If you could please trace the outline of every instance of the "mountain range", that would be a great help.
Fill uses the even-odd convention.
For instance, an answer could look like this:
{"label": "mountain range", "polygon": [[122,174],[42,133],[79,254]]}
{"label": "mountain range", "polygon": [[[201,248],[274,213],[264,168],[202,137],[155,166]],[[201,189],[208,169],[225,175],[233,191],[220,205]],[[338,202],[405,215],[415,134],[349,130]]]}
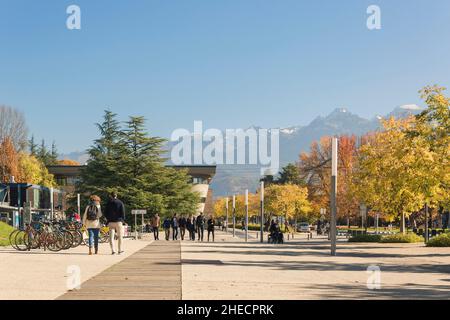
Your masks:
{"label": "mountain range", "polygon": [[[381,119],[393,116],[397,118],[402,118],[419,113],[422,109],[415,105],[406,105],[396,108],[390,113],[384,116],[378,115],[370,119],[366,119],[350,112],[344,108],[337,108],[325,117],[319,116],[306,126],[293,126],[285,128],[279,128],[280,136],[279,144],[280,148],[280,168],[289,163],[296,162],[301,152],[307,152],[312,142],[317,140],[324,136],[351,134],[360,135],[379,129]],[[217,165],[217,173],[211,184],[215,196],[220,196],[243,193],[246,188],[253,192],[257,190],[261,176],[261,167],[257,165]],[[73,153],[61,155],[61,158],[75,160],[81,163],[85,163],[88,159],[86,152],[71,152]],[[169,142],[168,148],[172,147]]]}

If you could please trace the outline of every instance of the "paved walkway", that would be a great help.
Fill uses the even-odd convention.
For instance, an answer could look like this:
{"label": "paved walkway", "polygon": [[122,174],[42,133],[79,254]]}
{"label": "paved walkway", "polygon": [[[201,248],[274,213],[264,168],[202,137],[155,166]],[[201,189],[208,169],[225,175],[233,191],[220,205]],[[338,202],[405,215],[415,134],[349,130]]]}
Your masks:
{"label": "paved walkway", "polygon": [[62,300],[180,300],[182,284],[181,281],[181,247],[179,241],[172,242],[160,241],[149,245],[122,261],[82,284],[80,290],[75,290],[67,293],[59,298]]}
{"label": "paved walkway", "polygon": [[[247,244],[240,239],[217,232],[216,243],[202,243],[182,242],[183,283],[183,299],[192,300],[215,299],[245,300],[256,299],[294,300],[301,299],[450,299],[450,248],[427,248],[422,244],[359,244],[340,241],[338,245],[338,257],[330,257],[330,242],[322,236],[308,241],[305,235],[298,235],[294,241],[288,241],[283,245],[260,244],[251,239]],[[367,285],[368,280],[377,280],[372,272],[367,272],[368,266],[376,266],[380,268],[380,290],[370,290]]]}
{"label": "paved walkway", "polygon": [[[243,241],[241,232],[237,232],[237,237],[217,231],[215,243],[192,241],[156,241],[127,241],[127,253],[123,256],[110,256],[108,245],[102,245],[100,256],[87,256],[85,247],[58,253],[53,253],[38,251],[30,253],[15,252],[6,248],[0,249],[0,299],[58,299],[66,300],[81,299],[94,300],[127,299],[150,300],[157,299],[180,300],[225,300],[273,299],[277,300],[310,299],[450,299],[450,248],[427,248],[422,244],[361,244],[338,241],[338,257],[330,257],[330,242],[322,236],[308,241],[305,235],[297,235],[294,241],[288,241],[283,245],[271,245],[258,243],[255,233],[248,243]],[[70,264],[80,266],[82,273],[81,290],[67,292],[67,268]],[[380,267],[380,290],[371,290],[366,285],[372,274],[367,272],[369,266]]]}
{"label": "paved walkway", "polygon": [[72,249],[66,251],[54,252],[39,250],[34,250],[30,252],[19,252],[10,247],[0,247],[0,300],[10,299],[19,300],[50,300],[55,299],[68,291],[68,281],[73,267],[79,268],[81,283],[86,281],[110,267],[122,261],[131,255],[149,244],[147,241],[125,240],[124,244],[126,252],[122,255],[116,255],[112,256],[109,244],[100,244],[99,255],[88,256],[87,251],[87,247],[83,246]]}

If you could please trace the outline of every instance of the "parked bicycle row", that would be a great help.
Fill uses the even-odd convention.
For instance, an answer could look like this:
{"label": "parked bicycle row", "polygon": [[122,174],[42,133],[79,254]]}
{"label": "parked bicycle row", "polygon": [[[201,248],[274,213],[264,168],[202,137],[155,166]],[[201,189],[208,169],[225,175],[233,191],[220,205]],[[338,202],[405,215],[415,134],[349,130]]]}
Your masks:
{"label": "parked bicycle row", "polygon": [[[25,228],[13,231],[9,237],[9,241],[12,247],[19,251],[29,251],[37,249],[49,250],[55,252],[72,248],[75,248],[81,245],[89,246],[89,239],[85,236],[87,235],[86,230],[81,223],[75,222],[59,221],[55,220],[51,221],[47,220],[37,221],[26,225]],[[99,241],[102,243],[109,241],[109,228],[105,226],[100,229],[100,234]]]}

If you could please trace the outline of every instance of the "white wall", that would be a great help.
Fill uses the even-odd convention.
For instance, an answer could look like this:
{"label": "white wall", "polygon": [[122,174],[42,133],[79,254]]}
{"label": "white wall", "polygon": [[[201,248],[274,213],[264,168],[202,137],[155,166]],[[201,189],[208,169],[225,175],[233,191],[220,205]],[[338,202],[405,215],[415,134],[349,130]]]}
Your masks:
{"label": "white wall", "polygon": [[[198,192],[199,193],[201,198],[206,198],[209,190],[209,185],[207,184],[196,184],[194,185],[193,185],[191,190],[194,192]],[[205,208],[205,203],[200,203],[198,209],[198,214],[203,213]]]}

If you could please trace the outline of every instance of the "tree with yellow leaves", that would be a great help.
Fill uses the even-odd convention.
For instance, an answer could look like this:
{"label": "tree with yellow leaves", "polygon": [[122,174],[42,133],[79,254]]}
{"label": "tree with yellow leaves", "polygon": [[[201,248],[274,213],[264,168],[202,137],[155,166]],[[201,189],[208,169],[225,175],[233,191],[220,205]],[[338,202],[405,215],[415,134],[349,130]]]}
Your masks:
{"label": "tree with yellow leaves", "polygon": [[388,119],[383,122],[384,130],[369,137],[367,142],[360,149],[358,180],[359,195],[373,209],[389,215],[391,219],[400,218],[401,231],[405,233],[405,216],[418,211],[426,204],[448,210],[450,206],[450,168],[449,164],[450,152],[450,99],[443,94],[444,88],[436,86],[429,86],[420,91],[428,107],[420,115],[402,120]]}
{"label": "tree with yellow leaves", "polygon": [[425,183],[423,183],[423,177],[417,176],[418,182],[417,186],[425,196],[427,204],[436,206],[444,210],[450,210],[450,105],[450,99],[444,95],[445,88],[434,85],[426,87],[420,91],[422,100],[424,99],[428,107],[422,113],[417,116],[414,125],[408,132],[408,136],[413,143],[419,143],[427,148],[427,162],[423,163],[424,167],[423,171],[427,178]]}
{"label": "tree with yellow leaves", "polygon": [[47,169],[43,163],[39,161],[36,157],[23,152],[18,155],[19,160],[18,163],[18,174],[17,181],[40,185],[48,187],[52,187],[56,186],[53,175],[49,173]]}
{"label": "tree with yellow leaves", "polygon": [[390,220],[400,217],[400,232],[406,233],[405,218],[412,213],[419,210],[423,207],[426,196],[420,186],[424,184],[434,184],[432,175],[427,172],[429,163],[433,162],[433,156],[422,139],[409,139],[406,132],[414,125],[414,117],[398,120],[392,118],[382,121],[384,130],[376,133],[369,137],[367,142],[360,147],[359,160],[359,169],[357,174],[358,182],[358,193],[360,197],[372,210],[384,212]]}
{"label": "tree with yellow leaves", "polygon": [[308,191],[306,187],[301,187],[297,185],[289,184],[283,185],[270,185],[265,192],[265,205],[266,211],[276,215],[281,215],[285,217],[285,219],[296,218],[301,218],[308,217],[308,215],[311,211],[311,205],[308,199]]}

